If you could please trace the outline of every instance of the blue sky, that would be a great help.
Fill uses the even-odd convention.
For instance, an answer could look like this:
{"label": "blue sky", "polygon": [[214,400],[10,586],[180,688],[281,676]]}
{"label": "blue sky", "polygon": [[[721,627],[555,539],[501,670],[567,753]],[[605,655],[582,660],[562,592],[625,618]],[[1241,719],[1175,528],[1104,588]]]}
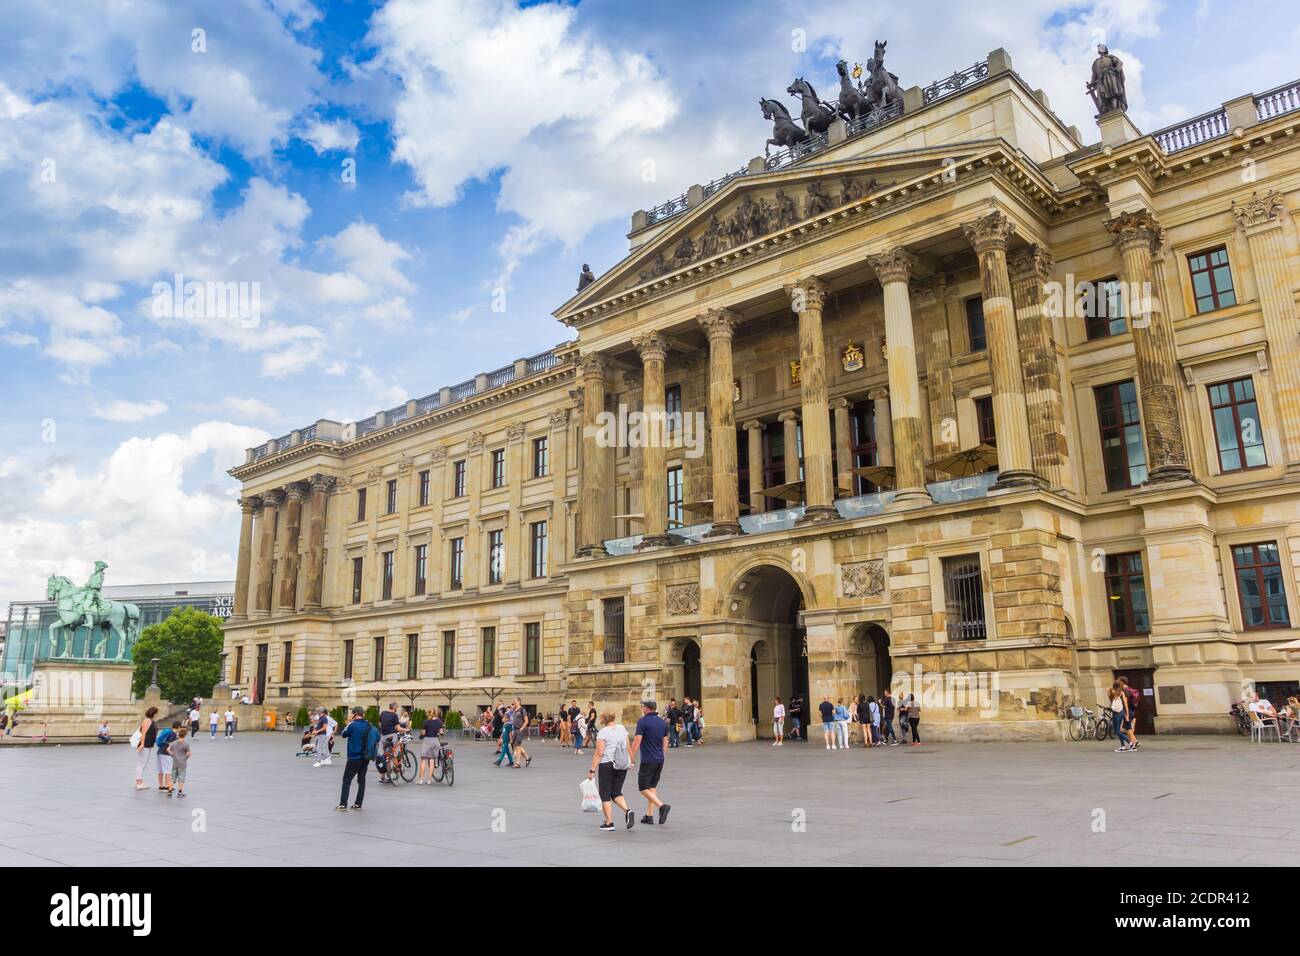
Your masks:
{"label": "blue sky", "polygon": [[[237,486],[224,474],[247,446],[323,417],[352,420],[542,350],[569,337],[548,313],[571,294],[582,261],[602,272],[624,255],[629,215],[757,156],[768,133],[756,104],[802,74],[830,96],[836,59],[865,60],[875,39],[889,39],[888,65],[905,86],[926,83],[1005,47],[1025,80],[1045,89],[1059,114],[1095,135],[1083,82],[1099,36],[1126,61],[1133,119],[1148,130],[1200,113],[1233,96],[1294,80],[1298,33],[1288,7],[1276,2],[911,3],[893,11],[853,2],[570,3],[380,0],[0,0],[7,28],[0,46],[0,388],[7,412],[0,422],[0,605],[40,595],[48,573],[83,577],[96,557],[110,562],[110,583],[233,577]],[[180,272],[196,281],[258,283],[261,307],[255,321],[156,314],[154,289]]]}

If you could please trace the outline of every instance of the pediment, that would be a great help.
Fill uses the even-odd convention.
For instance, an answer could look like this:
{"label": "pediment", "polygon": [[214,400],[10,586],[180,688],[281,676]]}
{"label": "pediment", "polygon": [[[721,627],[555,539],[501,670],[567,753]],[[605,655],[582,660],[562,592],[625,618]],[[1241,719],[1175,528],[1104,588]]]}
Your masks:
{"label": "pediment", "polygon": [[856,157],[839,161],[736,177],[702,203],[679,216],[677,220],[575,296],[555,314],[573,313],[612,296],[658,281],[810,221],[862,203],[871,203],[901,184],[942,174],[988,149],[988,144],[962,149],[910,150],[903,154]]}

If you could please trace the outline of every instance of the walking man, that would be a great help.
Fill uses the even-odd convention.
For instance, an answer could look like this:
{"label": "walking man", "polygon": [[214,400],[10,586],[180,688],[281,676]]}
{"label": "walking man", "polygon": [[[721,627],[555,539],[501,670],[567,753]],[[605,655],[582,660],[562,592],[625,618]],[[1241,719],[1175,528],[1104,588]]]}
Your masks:
{"label": "walking man", "polygon": [[638,789],[647,801],[647,811],[640,821],[644,826],[655,824],[654,813],[658,810],[658,824],[665,824],[671,807],[660,800],[657,791],[665,760],[665,750],[668,740],[667,724],[657,713],[656,701],[649,700],[642,703],[643,715],[637,722],[630,751],[631,758],[635,759],[639,750],[642,755],[638,771]]}
{"label": "walking man", "polygon": [[514,753],[514,763],[517,767],[522,757],[524,767],[531,763],[531,758],[525,748],[523,743],[527,728],[531,723],[531,718],[524,706],[519,698],[515,698],[514,705],[512,736],[512,745]]}
{"label": "walking man", "polygon": [[895,703],[890,690],[886,688],[880,701],[882,714],[882,740],[890,746],[897,746],[898,742],[893,727],[893,722],[895,711]]}
{"label": "walking man", "polygon": [[684,697],[682,706],[683,736],[685,740],[685,746],[689,747],[693,747],[694,731],[694,705],[692,699],[688,697]]}
{"label": "walking man", "polygon": [[235,733],[235,725],[236,717],[231,706],[228,705],[224,715],[225,725],[225,732],[224,736],[231,739]]}
{"label": "walking man", "polygon": [[677,728],[677,722],[681,716],[675,698],[671,698],[665,716],[668,729],[669,739],[669,748],[675,748],[679,746],[679,736]]}
{"label": "walking man", "polygon": [[312,765],[316,767],[333,765],[329,747],[329,718],[323,707],[318,709],[315,716],[315,723],[313,731],[313,737],[317,761]]}
{"label": "walking man", "polygon": [[347,758],[339,803],[335,811],[347,811],[352,779],[357,778],[357,802],[351,806],[353,810],[361,810],[365,794],[367,769],[379,742],[379,732],[364,719],[364,708],[355,705],[351,712],[351,720],[341,733],[347,744]]}
{"label": "walking man", "polygon": [[211,710],[209,718],[210,732],[210,739],[216,739],[220,720],[219,714],[215,704]]}

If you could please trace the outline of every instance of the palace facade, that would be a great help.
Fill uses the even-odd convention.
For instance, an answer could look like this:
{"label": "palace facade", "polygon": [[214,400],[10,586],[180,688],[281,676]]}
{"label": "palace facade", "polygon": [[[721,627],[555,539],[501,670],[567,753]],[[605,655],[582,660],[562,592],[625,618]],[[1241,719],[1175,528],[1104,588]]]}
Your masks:
{"label": "palace facade", "polygon": [[351,682],[505,676],[531,686],[524,700],[547,712],[572,696],[632,716],[640,698],[701,697],[710,734],[735,741],[767,735],[773,697],[877,694],[891,682],[923,697],[923,733],[942,738],[1060,738],[1064,703],[1096,705],[1118,673],[1144,690],[1149,732],[1229,731],[1228,708],[1251,680],[1267,695],[1296,690],[1300,669],[1273,647],[1296,638],[1300,552],[1300,242],[1300,83],[1227,101],[1221,109],[1154,134],[1141,134],[1122,111],[1102,114],[1095,144],[1061,122],[1000,49],[971,69],[740,169],[632,218],[629,255],[555,310],[573,340],[351,425],[323,420],[253,450],[232,473],[244,485],[235,606],[226,634],[226,681],[270,701],[339,703]]}

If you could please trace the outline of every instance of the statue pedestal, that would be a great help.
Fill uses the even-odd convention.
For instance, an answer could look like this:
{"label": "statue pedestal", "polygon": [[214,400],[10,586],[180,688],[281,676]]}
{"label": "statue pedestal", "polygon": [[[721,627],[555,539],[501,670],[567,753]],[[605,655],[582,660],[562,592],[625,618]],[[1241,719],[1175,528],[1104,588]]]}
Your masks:
{"label": "statue pedestal", "polygon": [[135,728],[145,707],[131,695],[131,685],[134,668],[131,662],[47,660],[37,662],[33,668],[34,696],[28,706],[17,714],[17,725],[12,736],[21,739],[47,739],[51,742],[93,739],[101,722],[106,720],[116,742],[126,741]]}
{"label": "statue pedestal", "polygon": [[1118,110],[1113,110],[1096,117],[1101,136],[1103,146],[1116,147],[1140,138],[1143,134],[1128,117],[1126,112]]}

